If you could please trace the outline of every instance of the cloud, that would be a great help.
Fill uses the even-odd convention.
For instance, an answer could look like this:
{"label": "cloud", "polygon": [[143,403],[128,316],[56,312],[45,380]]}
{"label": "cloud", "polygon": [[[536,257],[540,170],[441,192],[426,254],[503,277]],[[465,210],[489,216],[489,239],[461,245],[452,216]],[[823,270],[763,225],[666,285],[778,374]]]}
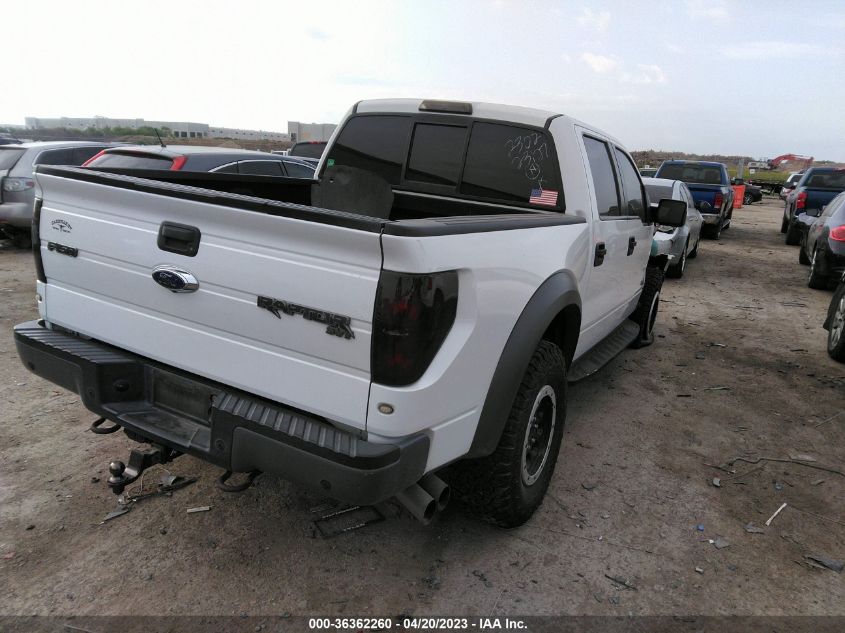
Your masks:
{"label": "cloud", "polygon": [[308,35],[312,40],[321,41],[327,41],[330,39],[330,35],[325,31],[318,28],[313,27],[308,29]]}
{"label": "cloud", "polygon": [[593,71],[600,74],[609,72],[618,66],[617,60],[611,57],[586,52],[581,55],[581,59],[590,66]]}
{"label": "cloud", "polygon": [[840,55],[842,51],[815,44],[774,40],[752,41],[740,42],[726,46],[722,52],[724,56],[730,59],[755,60],[761,60],[821,56],[827,58]]}
{"label": "cloud", "polygon": [[692,18],[701,18],[719,21],[727,21],[731,19],[731,14],[726,4],[720,0],[687,0],[686,4],[688,13]]}
{"label": "cloud", "polygon": [[589,8],[585,8],[577,19],[578,24],[583,27],[595,29],[600,32],[604,32],[607,30],[611,17],[610,11],[604,11],[594,12]]}
{"label": "cloud", "polygon": [[652,64],[636,64],[637,70],[634,74],[627,72],[622,75],[621,80],[628,83],[639,84],[663,84],[667,82],[667,78],[664,72],[658,65]]}

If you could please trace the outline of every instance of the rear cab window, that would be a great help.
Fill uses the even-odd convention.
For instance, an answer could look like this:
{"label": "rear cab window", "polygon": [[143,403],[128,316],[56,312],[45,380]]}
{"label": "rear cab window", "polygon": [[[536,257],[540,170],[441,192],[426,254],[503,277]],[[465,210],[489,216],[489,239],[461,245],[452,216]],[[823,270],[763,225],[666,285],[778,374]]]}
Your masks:
{"label": "rear cab window", "polygon": [[165,156],[150,154],[123,152],[106,152],[87,165],[87,167],[140,169],[163,170],[169,170],[172,164],[172,160]]}
{"label": "rear cab window", "polygon": [[556,154],[549,134],[544,130],[503,123],[483,121],[462,117],[440,117],[386,114],[382,115],[361,115],[351,118],[342,129],[327,158],[326,165],[351,166],[378,174],[399,191],[450,196],[459,199],[527,207],[540,211],[564,210],[564,203]]}
{"label": "rear cab window", "polygon": [[816,171],[809,173],[807,178],[803,185],[804,187],[822,189],[829,189],[838,190],[845,189],[845,169],[832,170],[821,172]]}
{"label": "rear cab window", "polygon": [[722,180],[722,171],[719,167],[710,165],[686,164],[664,164],[660,169],[656,177],[674,180],[680,180],[687,183],[720,185],[724,184]]}

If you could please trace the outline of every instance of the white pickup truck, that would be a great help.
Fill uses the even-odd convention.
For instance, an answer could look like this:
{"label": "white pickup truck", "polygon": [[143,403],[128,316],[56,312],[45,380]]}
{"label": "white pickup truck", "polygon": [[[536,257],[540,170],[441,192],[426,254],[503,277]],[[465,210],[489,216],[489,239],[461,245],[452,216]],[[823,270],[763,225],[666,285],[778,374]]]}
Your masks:
{"label": "white pickup truck", "polygon": [[445,503],[449,489],[435,473],[450,464],[448,481],[462,498],[483,517],[507,527],[524,523],[541,503],[558,457],[565,417],[568,382],[592,373],[625,347],[651,342],[663,271],[648,264],[655,224],[683,225],[686,204],[666,199],[651,209],[634,163],[619,141],[590,126],[553,112],[481,103],[378,99],[355,104],[337,129],[321,159],[315,181],[158,170],[127,172],[41,166],[36,173],[38,198],[33,226],[39,319],[14,328],[19,356],[31,371],[76,393],[99,418],[91,428],[99,433],[123,428],[129,437],[150,446],[132,452],[128,466],[114,461],[109,483],[118,492],[148,466],[187,452],[231,472],[270,472],[349,503],[371,504],[396,496],[424,521]]}

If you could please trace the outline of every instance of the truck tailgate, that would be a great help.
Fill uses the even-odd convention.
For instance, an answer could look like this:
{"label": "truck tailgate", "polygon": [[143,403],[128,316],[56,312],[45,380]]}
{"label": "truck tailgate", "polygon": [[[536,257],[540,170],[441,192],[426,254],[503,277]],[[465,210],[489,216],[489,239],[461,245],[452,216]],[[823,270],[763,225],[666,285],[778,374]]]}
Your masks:
{"label": "truck tailgate", "polygon": [[[164,189],[161,194],[40,173],[36,176],[43,200],[39,225],[45,285],[46,320],[87,336],[222,383],[359,428],[364,428],[370,379],[370,340],[373,309],[381,261],[379,234],[208,202],[191,196],[175,197]],[[160,228],[164,221],[197,228],[202,235],[195,257],[166,251],[158,246]],[[199,283],[195,292],[172,292],[152,279],[153,269],[168,264],[190,273]]]}
{"label": "truck tailgate", "polygon": [[[715,207],[715,194],[721,192],[721,187],[718,185],[710,185],[686,183],[693,196],[695,202],[707,202]],[[718,213],[718,207],[714,210]]]}

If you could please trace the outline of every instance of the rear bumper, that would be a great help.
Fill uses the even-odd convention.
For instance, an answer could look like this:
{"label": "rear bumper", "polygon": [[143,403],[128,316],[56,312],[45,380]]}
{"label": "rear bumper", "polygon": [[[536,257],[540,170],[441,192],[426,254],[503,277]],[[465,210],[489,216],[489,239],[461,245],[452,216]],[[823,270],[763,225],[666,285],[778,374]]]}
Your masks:
{"label": "rear bumper", "polygon": [[427,435],[413,435],[390,444],[368,442],[317,417],[203,379],[107,345],[43,327],[39,322],[32,321],[15,326],[14,335],[19,357],[33,373],[80,395],[87,409],[124,427],[130,434],[199,457],[222,468],[238,472],[257,470],[274,474],[348,503],[370,504],[382,501],[422,478],[430,448]]}
{"label": "rear bumper", "polygon": [[24,229],[30,229],[31,227],[33,212],[33,202],[5,202],[0,204],[0,225],[7,225]]}

